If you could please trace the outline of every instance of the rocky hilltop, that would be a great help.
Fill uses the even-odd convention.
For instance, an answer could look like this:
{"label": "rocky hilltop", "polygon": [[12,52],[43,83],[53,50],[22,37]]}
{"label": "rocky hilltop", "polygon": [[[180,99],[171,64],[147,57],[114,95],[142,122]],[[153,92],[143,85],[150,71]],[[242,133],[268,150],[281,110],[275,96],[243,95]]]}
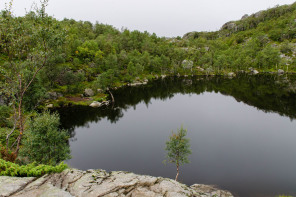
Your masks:
{"label": "rocky hilltop", "polygon": [[15,177],[0,177],[0,196],[5,197],[9,196],[18,197],[50,196],[69,197],[75,196],[84,197],[119,197],[123,196],[156,197],[181,197],[185,196],[200,197],[229,197],[233,196],[230,192],[218,189],[213,186],[195,184],[189,187],[173,180],[159,177],[146,176],[142,175],[137,175],[133,173],[118,171],[120,172],[107,172],[103,170],[94,170],[82,171],[74,169],[68,169],[63,172],[58,174],[46,175],[40,178],[28,177],[23,178]]}

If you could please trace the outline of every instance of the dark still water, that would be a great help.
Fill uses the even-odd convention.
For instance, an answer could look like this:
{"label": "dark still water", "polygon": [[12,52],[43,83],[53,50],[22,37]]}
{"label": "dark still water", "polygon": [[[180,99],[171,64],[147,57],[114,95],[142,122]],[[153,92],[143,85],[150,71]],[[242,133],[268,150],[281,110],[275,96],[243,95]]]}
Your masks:
{"label": "dark still water", "polygon": [[104,169],[110,171],[130,171],[135,173],[174,178],[176,174],[176,167],[172,164],[165,165],[161,162],[165,159],[165,144],[172,130],[176,131],[182,125],[188,129],[192,152],[190,159],[191,163],[181,167],[179,181],[189,185],[196,183],[216,185],[221,188],[229,190],[234,194],[240,196],[273,196],[281,194],[296,195],[296,92],[295,76],[243,76],[232,79],[220,77],[208,78],[172,78],[154,81],[145,86],[124,88],[114,92],[116,103],[114,108],[108,107],[97,109],[86,107],[70,107],[59,110],[63,127],[69,129],[72,137],[69,143],[71,148],[73,158],[66,162],[72,167],[84,170],[89,169]]}

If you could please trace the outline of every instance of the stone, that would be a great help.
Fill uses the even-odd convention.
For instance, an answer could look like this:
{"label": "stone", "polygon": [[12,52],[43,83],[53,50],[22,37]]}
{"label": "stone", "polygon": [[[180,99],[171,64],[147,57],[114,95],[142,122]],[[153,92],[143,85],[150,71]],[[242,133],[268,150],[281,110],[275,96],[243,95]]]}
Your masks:
{"label": "stone", "polygon": [[105,92],[101,89],[97,89],[97,93],[103,93]]}
{"label": "stone", "polygon": [[204,69],[200,67],[196,69],[200,70],[199,71],[203,72],[204,70]]}
{"label": "stone", "polygon": [[233,72],[231,72],[226,75],[229,77],[235,77],[237,75]]}
{"label": "stone", "polygon": [[164,196],[171,197],[187,197],[185,196],[208,197],[216,196],[223,197],[230,197],[234,196],[230,192],[219,189],[213,186],[196,184],[189,187],[176,181],[167,178],[139,175],[132,173],[124,172],[120,171],[116,172],[107,172],[103,170],[91,170],[83,171],[75,169],[67,169],[61,173],[48,175],[38,178],[1,177],[0,178],[0,196],[26,197],[45,196],[51,196],[70,197],[74,196],[81,197],[95,197],[99,196],[104,197],[130,196],[153,197],[160,197]]}
{"label": "stone", "polygon": [[36,179],[36,178],[33,177],[27,178],[12,177],[0,176],[0,196],[3,197],[9,196],[15,192],[22,189],[23,188],[28,184]]}
{"label": "stone", "polygon": [[193,61],[189,60],[183,60],[182,63],[182,67],[185,69],[192,69],[193,65]]}
{"label": "stone", "polygon": [[104,101],[100,104],[103,105],[109,105],[111,103],[108,101]]}
{"label": "stone", "polygon": [[49,99],[54,100],[56,100],[58,97],[57,92],[48,92]]}
{"label": "stone", "polygon": [[128,85],[131,86],[138,86],[144,84],[140,82],[135,82]]}
{"label": "stone", "polygon": [[94,101],[88,106],[96,108],[102,106],[102,103],[101,103],[97,101]]}
{"label": "stone", "polygon": [[222,26],[222,28],[220,29],[225,30],[223,29],[231,30],[235,29],[237,26],[234,22],[231,21],[226,23]]}
{"label": "stone", "polygon": [[249,72],[254,75],[259,74],[259,71],[258,71],[254,69],[253,69]]}
{"label": "stone", "polygon": [[94,95],[94,91],[92,89],[88,88],[84,90],[84,96],[89,97],[95,96]]}
{"label": "stone", "polygon": [[53,108],[55,106],[53,104],[50,104],[46,105],[46,108]]}
{"label": "stone", "polygon": [[278,70],[278,74],[281,74],[279,75],[284,74],[284,70],[280,69]]}

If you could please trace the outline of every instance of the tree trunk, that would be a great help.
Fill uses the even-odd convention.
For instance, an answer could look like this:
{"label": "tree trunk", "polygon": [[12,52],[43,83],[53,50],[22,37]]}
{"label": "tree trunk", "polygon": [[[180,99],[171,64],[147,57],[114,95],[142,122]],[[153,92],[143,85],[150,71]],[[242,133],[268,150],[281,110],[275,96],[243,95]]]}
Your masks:
{"label": "tree trunk", "polygon": [[115,101],[113,95],[109,89],[108,90],[108,91],[112,99],[112,103],[116,102]]}
{"label": "tree trunk", "polygon": [[6,149],[8,152],[9,148],[9,141],[10,137],[15,130],[17,122],[17,121],[16,119],[13,127],[11,131],[9,131],[11,132],[7,134],[6,139]]}
{"label": "tree trunk", "polygon": [[179,165],[177,165],[177,172],[176,176],[175,181],[177,181],[179,174]]}
{"label": "tree trunk", "polygon": [[15,153],[17,157],[18,155],[18,154],[20,147],[22,137],[24,130],[24,122],[23,117],[22,104],[23,96],[21,96],[19,103],[19,127],[20,133],[17,140],[17,147]]}

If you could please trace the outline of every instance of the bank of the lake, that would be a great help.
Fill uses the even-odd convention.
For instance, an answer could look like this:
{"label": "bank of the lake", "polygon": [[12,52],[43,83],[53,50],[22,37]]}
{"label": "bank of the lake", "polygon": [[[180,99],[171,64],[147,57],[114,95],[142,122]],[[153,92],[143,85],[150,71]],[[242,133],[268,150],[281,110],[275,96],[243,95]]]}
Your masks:
{"label": "bank of the lake", "polygon": [[86,106],[74,106],[59,109],[63,128],[68,129],[71,136],[69,143],[73,158],[66,162],[72,167],[84,170],[98,167],[110,171],[124,170],[140,174],[174,178],[176,169],[174,165],[163,165],[162,162],[165,158],[164,146],[169,135],[183,124],[188,130],[192,151],[190,158],[191,163],[181,167],[180,181],[190,186],[195,183],[215,185],[241,196],[251,196],[258,195],[273,196],[283,194],[296,194],[293,180],[296,176],[293,170],[296,161],[294,156],[295,122],[296,107],[295,90],[295,75],[246,75],[230,78],[226,76],[172,77],[150,81],[147,85],[122,87],[113,92],[115,99],[115,104],[98,108],[93,108]]}
{"label": "bank of the lake", "polygon": [[214,186],[195,184],[190,187],[170,179],[159,177],[145,176],[127,172],[107,172],[103,170],[92,170],[82,171],[74,169],[68,169],[59,174],[47,175],[40,178],[28,177],[29,178],[6,177],[0,177],[0,197],[26,197],[49,196],[70,197],[74,196],[79,197],[114,197],[118,196],[153,197],[161,197],[165,196],[170,197],[186,197],[190,196],[199,197],[210,197],[214,196],[219,197],[232,197],[233,195],[227,191],[221,190]]}

